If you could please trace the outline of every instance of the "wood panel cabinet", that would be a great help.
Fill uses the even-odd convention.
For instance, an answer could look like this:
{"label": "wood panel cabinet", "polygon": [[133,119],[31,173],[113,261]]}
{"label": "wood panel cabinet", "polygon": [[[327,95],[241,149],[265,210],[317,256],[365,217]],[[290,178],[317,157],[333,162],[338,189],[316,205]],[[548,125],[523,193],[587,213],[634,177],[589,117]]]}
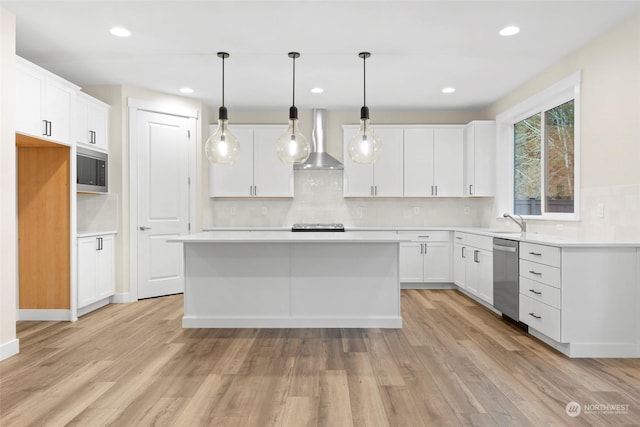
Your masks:
{"label": "wood panel cabinet", "polygon": [[351,139],[358,130],[357,126],[344,126],[343,131],[344,155],[344,197],[403,197],[403,164],[404,160],[403,147],[403,127],[381,126],[375,128],[375,132],[382,142],[382,153],[379,159],[373,164],[361,164],[353,162],[350,158],[348,152],[348,146]]}
{"label": "wood panel cabinet", "polygon": [[[277,155],[275,142],[286,130],[286,126],[280,125],[237,125],[230,126],[230,130],[240,140],[240,156],[234,164],[209,164],[209,196],[214,197],[293,197],[294,193],[293,176],[293,165],[281,163]],[[215,132],[217,125],[210,125],[210,134]]]}
{"label": "wood panel cabinet", "polygon": [[55,75],[19,57],[16,57],[16,131],[28,135],[68,145],[73,143],[72,130],[72,112],[74,97],[79,88]]}
{"label": "wood panel cabinet", "polygon": [[76,98],[75,131],[75,139],[78,144],[94,149],[102,151],[108,151],[108,134],[109,112],[109,105],[81,92],[79,92]]}
{"label": "wood panel cabinet", "polygon": [[457,126],[449,127],[431,127],[409,128],[404,130],[404,197],[457,197],[462,196],[463,176],[463,146],[464,132],[462,127]]}
{"label": "wood panel cabinet", "polygon": [[495,193],[495,159],[496,129],[494,121],[474,121],[465,127],[464,160],[464,196],[493,196]]}
{"label": "wood panel cabinet", "polygon": [[[113,295],[115,291],[114,268],[114,241],[115,237],[112,233],[94,236],[80,237],[77,240],[78,271],[77,280],[77,302],[78,310],[106,299]],[[81,310],[78,314],[84,314]]]}

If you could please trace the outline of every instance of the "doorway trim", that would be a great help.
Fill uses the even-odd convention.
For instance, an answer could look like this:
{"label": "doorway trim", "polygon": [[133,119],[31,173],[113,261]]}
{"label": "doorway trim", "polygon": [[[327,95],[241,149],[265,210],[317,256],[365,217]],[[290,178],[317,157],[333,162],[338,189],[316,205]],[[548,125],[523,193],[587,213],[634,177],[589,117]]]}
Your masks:
{"label": "doorway trim", "polygon": [[138,215],[138,201],[137,197],[138,185],[138,160],[137,111],[146,111],[194,119],[194,135],[189,139],[188,148],[188,175],[190,182],[188,194],[189,200],[189,221],[192,227],[190,231],[195,227],[196,217],[197,196],[195,175],[197,170],[197,149],[200,139],[200,128],[198,124],[199,115],[197,109],[128,97],[127,101],[128,111],[128,128],[129,136],[128,140],[129,170],[129,185],[127,189],[129,204],[128,226],[129,248],[129,292],[125,302],[134,302],[138,300],[138,241],[137,237]]}

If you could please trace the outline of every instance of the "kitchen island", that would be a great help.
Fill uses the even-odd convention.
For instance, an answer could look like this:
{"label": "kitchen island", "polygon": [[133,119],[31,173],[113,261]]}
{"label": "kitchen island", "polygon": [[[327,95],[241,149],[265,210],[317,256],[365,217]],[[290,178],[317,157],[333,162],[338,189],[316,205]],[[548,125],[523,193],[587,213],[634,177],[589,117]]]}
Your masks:
{"label": "kitchen island", "polygon": [[299,327],[336,328],[401,328],[399,264],[399,243],[408,240],[392,232],[295,233],[283,231],[230,231],[226,232],[206,232],[169,239],[183,244],[185,279],[183,328],[295,328]]}

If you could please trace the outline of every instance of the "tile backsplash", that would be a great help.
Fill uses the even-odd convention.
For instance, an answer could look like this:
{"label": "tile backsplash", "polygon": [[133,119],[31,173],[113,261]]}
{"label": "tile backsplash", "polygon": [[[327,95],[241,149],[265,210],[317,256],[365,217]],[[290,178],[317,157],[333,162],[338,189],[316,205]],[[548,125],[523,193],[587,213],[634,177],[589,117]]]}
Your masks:
{"label": "tile backsplash", "polygon": [[77,193],[77,233],[109,231],[116,231],[118,228],[118,198],[114,193],[102,194]]}
{"label": "tile backsplash", "polygon": [[343,198],[343,172],[332,170],[316,170],[314,171],[295,171],[295,197],[291,199],[215,199],[209,198],[205,206],[203,221],[203,228],[222,227],[289,227],[294,223],[323,223],[340,222],[349,227],[387,227],[462,226],[476,227],[485,225],[491,221],[493,198]]}

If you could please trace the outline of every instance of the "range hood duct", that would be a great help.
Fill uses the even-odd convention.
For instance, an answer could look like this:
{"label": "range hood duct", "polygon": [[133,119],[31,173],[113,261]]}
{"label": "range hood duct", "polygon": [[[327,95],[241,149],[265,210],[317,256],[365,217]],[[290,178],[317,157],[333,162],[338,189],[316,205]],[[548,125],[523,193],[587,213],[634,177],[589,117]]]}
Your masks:
{"label": "range hood duct", "polygon": [[303,163],[294,165],[294,170],[344,170],[343,164],[327,153],[325,151],[326,123],[326,110],[322,109],[312,109],[313,121],[313,127],[312,138],[313,150],[308,159]]}

